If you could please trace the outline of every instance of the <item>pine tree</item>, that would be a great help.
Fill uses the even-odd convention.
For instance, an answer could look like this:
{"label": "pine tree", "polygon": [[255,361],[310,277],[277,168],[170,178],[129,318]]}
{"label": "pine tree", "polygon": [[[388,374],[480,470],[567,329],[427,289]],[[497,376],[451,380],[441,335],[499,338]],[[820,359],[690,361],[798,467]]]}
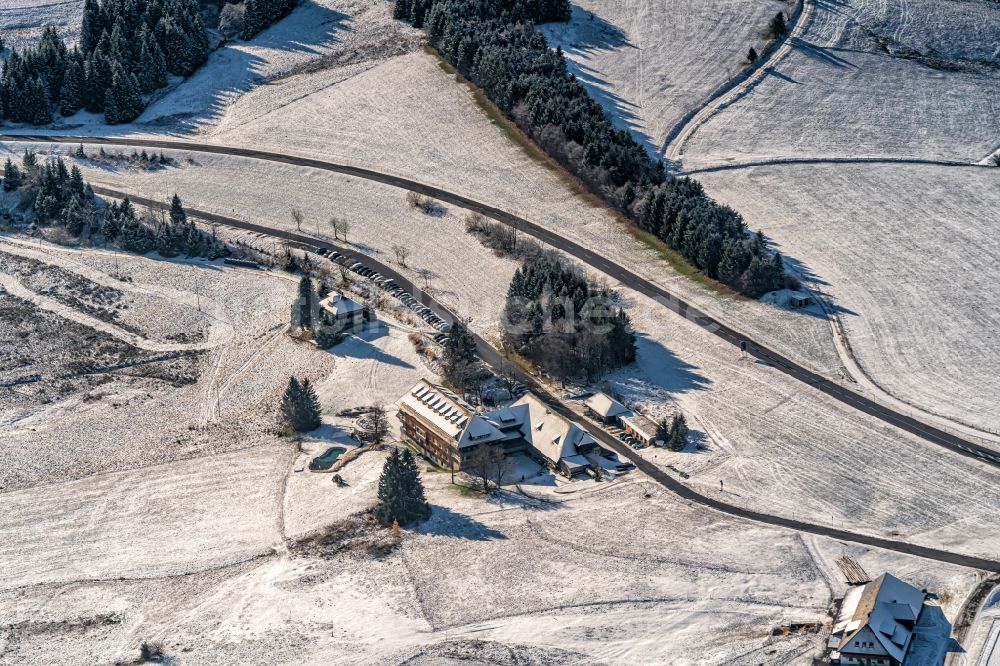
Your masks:
{"label": "pine tree", "polygon": [[143,108],[143,103],[138,84],[134,76],[130,74],[119,63],[115,63],[111,86],[107,89],[105,99],[105,119],[108,124],[118,124],[132,121],[140,114]]}
{"label": "pine tree", "polygon": [[30,110],[24,119],[31,124],[40,125],[47,124],[52,122],[51,102],[48,87],[41,77],[36,77],[29,86],[26,104]]}
{"label": "pine tree", "polygon": [[169,215],[171,223],[177,225],[181,225],[187,223],[187,217],[180,198],[176,193],[172,197]]}
{"label": "pine tree", "polygon": [[676,414],[673,418],[670,428],[670,432],[669,445],[671,449],[680,450],[686,446],[689,433],[689,429],[686,423],[686,419],[683,414]]}
{"label": "pine tree", "polygon": [[281,403],[281,411],[285,423],[298,433],[316,429],[321,423],[321,408],[314,389],[308,379],[301,382],[293,376],[289,379],[289,383],[283,395]]}
{"label": "pine tree", "polygon": [[468,366],[476,360],[476,343],[466,325],[460,321],[455,321],[451,327],[444,347],[442,361],[442,368],[444,375],[448,380],[462,388],[462,383],[466,379]]}
{"label": "pine tree", "polygon": [[84,85],[84,75],[82,65],[78,62],[72,62],[67,69],[63,79],[59,94],[60,113],[64,116],[73,116],[82,106],[82,93]]}
{"label": "pine tree", "polygon": [[318,427],[321,423],[321,406],[315,391],[308,378],[301,384],[302,390],[300,398],[299,409],[303,430],[312,430]]}
{"label": "pine tree", "polygon": [[385,524],[390,525],[395,521],[402,525],[426,516],[429,511],[423,487],[415,460],[411,452],[407,449],[393,448],[383,467],[378,486],[379,514]]}
{"label": "pine tree", "polygon": [[756,62],[759,56],[755,48],[751,47],[750,48],[747,56],[747,60],[752,64]]}
{"label": "pine tree", "polygon": [[296,377],[292,376],[290,379],[282,398],[281,405],[281,410],[284,422],[297,431],[296,425],[298,421],[298,406],[301,400],[302,388],[300,383]]}
{"label": "pine tree", "polygon": [[292,307],[292,325],[303,330],[311,330],[320,323],[314,320],[314,313],[317,309],[318,301],[311,279],[306,275],[301,278],[300,281],[296,300]]}
{"label": "pine tree", "polygon": [[410,20],[412,9],[412,0],[395,0],[394,9],[394,18],[401,20]]}
{"label": "pine tree", "polygon": [[664,416],[657,424],[655,439],[664,445],[668,445],[671,440],[671,424]]}
{"label": "pine tree", "polygon": [[3,183],[3,189],[8,192],[16,190],[20,187],[23,181],[21,172],[15,164],[8,158],[4,166]]}
{"label": "pine tree", "polygon": [[83,15],[82,27],[80,39],[80,49],[85,53],[90,53],[96,48],[101,35],[105,28],[104,21],[104,15],[99,5],[97,0],[85,0]]}
{"label": "pine tree", "polygon": [[787,29],[787,24],[785,18],[784,13],[779,11],[771,20],[768,27],[769,36],[773,38],[777,38],[783,35]]}

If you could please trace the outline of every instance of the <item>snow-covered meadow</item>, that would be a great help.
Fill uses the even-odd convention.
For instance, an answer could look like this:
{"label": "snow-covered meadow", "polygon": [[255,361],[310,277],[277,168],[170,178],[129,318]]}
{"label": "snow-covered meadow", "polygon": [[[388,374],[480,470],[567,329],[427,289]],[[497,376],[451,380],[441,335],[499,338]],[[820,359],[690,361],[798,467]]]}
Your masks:
{"label": "snow-covered meadow", "polygon": [[0,33],[7,48],[23,49],[35,45],[40,37],[44,28],[52,25],[66,41],[75,42],[78,38],[82,23],[83,0],[0,0]]}
{"label": "snow-covered meadow", "polygon": [[995,285],[1000,275],[1000,244],[996,236],[996,212],[1000,207],[1000,170],[927,166],[867,165],[818,165],[810,166],[773,166],[705,174],[701,177],[711,195],[739,209],[798,261],[803,275],[817,278],[811,287],[827,296],[834,306],[852,350],[864,373],[889,393],[924,410],[995,433],[1000,431],[1000,338],[995,334],[1000,324]]}
{"label": "snow-covered meadow", "polygon": [[745,95],[716,114],[693,134],[683,150],[684,167],[786,157],[838,157],[883,156],[978,162],[1000,146],[997,117],[1000,94],[1000,54],[995,47],[1000,39],[1000,5],[984,0],[891,0],[885,1],[851,0],[836,3],[816,2],[802,38],[793,41],[791,52]]}
{"label": "snow-covered meadow", "polygon": [[655,154],[661,153],[668,134],[684,117],[704,104],[712,94],[746,67],[749,48],[763,53],[767,43],[765,35],[768,22],[779,11],[789,14],[795,11],[795,3],[787,0],[768,0],[760,2],[743,2],[739,0],[683,0],[679,2],[641,2],[637,0],[580,0],[574,3],[572,19],[568,24],[551,23],[541,26],[552,48],[560,47],[569,60],[573,72],[592,94],[622,126],[627,127]]}

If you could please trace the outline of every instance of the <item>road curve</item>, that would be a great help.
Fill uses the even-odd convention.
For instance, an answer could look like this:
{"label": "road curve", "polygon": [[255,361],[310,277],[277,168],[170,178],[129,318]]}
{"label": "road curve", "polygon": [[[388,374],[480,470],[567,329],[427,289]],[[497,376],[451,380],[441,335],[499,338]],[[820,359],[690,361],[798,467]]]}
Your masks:
{"label": "road curve", "polygon": [[791,23],[785,36],[775,49],[773,42],[755,63],[723,85],[702,107],[688,114],[666,137],[661,152],[668,162],[676,164],[681,160],[685,143],[702,125],[718,111],[743,97],[748,91],[765,77],[774,66],[791,52],[794,40],[799,38],[804,32],[815,9],[816,0],[798,0],[796,9],[791,18]]}
{"label": "road curve", "polygon": [[659,286],[594,252],[541,226],[502,210],[445,190],[408,179],[355,166],[338,164],[315,159],[243,148],[169,140],[96,137],[0,135],[0,141],[106,144],[221,154],[308,167],[349,175],[413,191],[477,212],[514,227],[606,274],[738,347],[745,341],[748,353],[801,382],[808,384],[845,404],[956,453],[1000,467],[1000,453],[928,425],[912,417],[889,408],[839,385],[803,367],[721,323]]}
{"label": "road curve", "polygon": [[[635,464],[637,468],[679,498],[732,516],[760,523],[864,545],[960,566],[1000,573],[1000,562],[829,527],[746,509],[699,493],[674,478],[592,422],[590,431],[607,446]],[[187,208],[189,215],[207,222],[260,234],[283,240],[290,246],[310,251],[316,248],[334,249],[348,257],[361,261],[384,276],[390,278],[450,324],[458,319],[456,315],[393,268],[377,259],[346,247],[306,235],[255,224],[205,211]],[[534,377],[506,359],[501,353],[480,336],[473,334],[482,360],[498,371],[510,371],[555,411],[570,419],[579,421],[583,418],[560,399],[545,388]],[[94,191],[101,195],[119,199],[127,197],[137,205],[157,210],[169,210],[169,203],[130,194],[101,186],[94,186]]]}
{"label": "road curve", "polygon": [[[603,273],[676,313],[738,348],[745,344],[748,354],[804,384],[808,385],[848,406],[960,455],[1000,468],[1000,452],[939,429],[845,388],[800,365],[715,319],[658,285],[593,251],[557,234],[552,230],[497,208],[439,188],[405,178],[368,169],[309,158],[244,148],[168,140],[64,136],[0,135],[0,142],[105,144],[220,154],[307,167],[344,174],[412,191],[479,213],[515,228]],[[258,231],[272,235],[278,233],[266,227],[256,227]]]}

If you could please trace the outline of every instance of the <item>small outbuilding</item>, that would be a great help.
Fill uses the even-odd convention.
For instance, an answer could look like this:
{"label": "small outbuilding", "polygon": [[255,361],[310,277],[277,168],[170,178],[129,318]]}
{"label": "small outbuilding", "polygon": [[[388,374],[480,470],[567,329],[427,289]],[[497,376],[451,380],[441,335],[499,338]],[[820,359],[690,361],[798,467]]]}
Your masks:
{"label": "small outbuilding", "polygon": [[605,424],[617,424],[623,415],[630,413],[628,409],[619,402],[602,392],[596,392],[584,402],[587,414],[591,416]]}
{"label": "small outbuilding", "polygon": [[803,293],[793,293],[789,299],[789,304],[794,308],[801,308],[808,307],[812,302],[811,296]]}
{"label": "small outbuilding", "polygon": [[656,438],[657,434],[657,425],[646,416],[630,411],[624,415],[620,419],[623,429],[633,437],[648,446],[652,445],[657,442]]}
{"label": "small outbuilding", "polygon": [[361,304],[341,294],[333,294],[319,302],[324,325],[332,328],[335,332],[360,331],[368,317],[367,309]]}

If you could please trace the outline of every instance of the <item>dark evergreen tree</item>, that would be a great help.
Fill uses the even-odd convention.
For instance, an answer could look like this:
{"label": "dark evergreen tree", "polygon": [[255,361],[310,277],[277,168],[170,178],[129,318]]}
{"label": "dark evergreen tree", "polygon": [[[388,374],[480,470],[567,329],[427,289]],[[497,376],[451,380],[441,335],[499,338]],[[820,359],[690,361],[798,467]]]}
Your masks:
{"label": "dark evergreen tree", "polygon": [[477,360],[477,354],[475,340],[466,325],[460,321],[455,321],[450,328],[443,352],[442,361],[442,368],[445,378],[457,385],[461,386],[467,375],[466,369]]}
{"label": "dark evergreen tree", "polygon": [[689,434],[689,429],[686,422],[686,419],[683,414],[676,414],[673,418],[670,428],[670,434],[668,444],[671,449],[680,450],[686,446]]}
{"label": "dark evergreen tree", "polygon": [[321,411],[319,401],[311,384],[308,379],[301,382],[293,376],[290,379],[282,398],[281,405],[282,416],[286,424],[298,433],[313,430],[321,424]]}
{"label": "dark evergreen tree", "polygon": [[169,217],[172,224],[177,225],[184,225],[187,221],[187,216],[182,204],[180,197],[175,193],[172,198],[169,213]]}
{"label": "dark evergreen tree", "polygon": [[90,53],[95,50],[102,34],[105,28],[104,20],[104,14],[101,10],[98,0],[85,0],[83,13],[83,17],[80,41],[80,49],[85,53]]}
{"label": "dark evergreen tree", "polygon": [[784,34],[787,29],[787,25],[784,13],[779,11],[771,20],[768,27],[768,33],[771,38],[778,38]]}
{"label": "dark evergreen tree", "polygon": [[427,516],[429,509],[414,457],[408,449],[393,448],[384,464],[378,487],[378,512],[383,522],[388,526],[395,521],[401,526]]}
{"label": "dark evergreen tree", "polygon": [[747,59],[751,64],[755,63],[759,57],[757,52],[754,47],[750,47],[748,52]]}
{"label": "dark evergreen tree", "polygon": [[321,322],[317,321],[318,311],[318,299],[311,279],[306,274],[300,280],[296,301],[293,305],[291,317],[292,325],[303,330],[310,331]]}
{"label": "dark evergreen tree", "polygon": [[9,157],[4,165],[3,184],[4,190],[9,192],[18,189],[22,184],[22,173]]}
{"label": "dark evergreen tree", "polygon": [[59,102],[61,115],[66,116],[71,116],[82,108],[82,97],[84,85],[84,70],[80,62],[72,62],[67,69],[63,79],[63,83],[59,93]]}

